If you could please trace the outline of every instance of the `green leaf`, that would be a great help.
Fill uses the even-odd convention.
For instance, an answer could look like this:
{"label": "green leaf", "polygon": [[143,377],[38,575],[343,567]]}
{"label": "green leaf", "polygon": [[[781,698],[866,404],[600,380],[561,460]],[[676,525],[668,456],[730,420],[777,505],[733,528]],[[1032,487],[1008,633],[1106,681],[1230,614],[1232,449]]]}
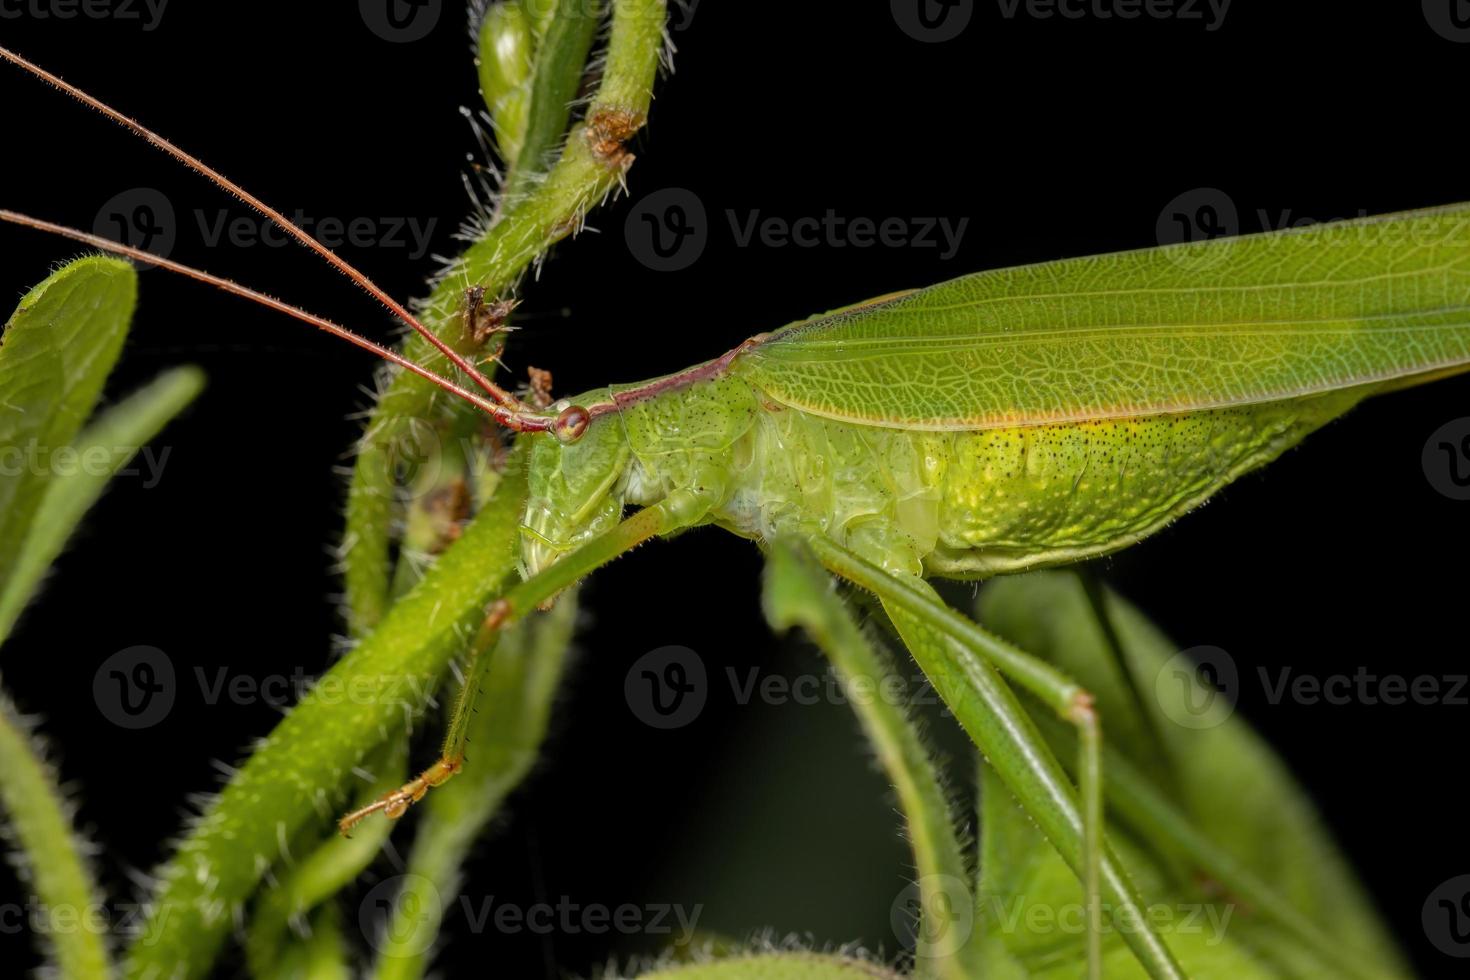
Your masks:
{"label": "green leaf", "polygon": [[190,830],[173,859],[159,872],[160,884],[143,936],[130,949],[126,967],[131,977],[201,977],[209,968],[242,903],[252,894],[265,871],[282,858],[282,846],[311,824],[324,829],[341,804],[354,767],[383,742],[401,735],[412,718],[418,715],[483,616],[486,605],[515,573],[519,526],[525,496],[524,453],[516,451],[495,495],[411,593],[394,605],[379,627],[334,666],[260,744]]}
{"label": "green leaf", "polygon": [[774,952],[740,956],[659,970],[640,975],[648,980],[899,980],[900,975],[880,965],[855,958],[799,952]]}
{"label": "green leaf", "polygon": [[[989,765],[981,765],[981,875],[977,908],[983,962],[978,976],[991,980],[1074,980],[1083,974],[1086,923],[1083,893],[1075,874],[1042,835]],[[1235,941],[1235,929],[1244,913],[1232,903],[1213,903],[1169,896],[1158,873],[1141,854],[1114,835],[1113,842],[1143,893],[1156,897],[1148,908],[1150,918],[1191,980],[1276,980],[1284,975],[1258,962],[1248,949]],[[1110,980],[1146,980],[1150,975],[1121,939],[1109,918],[1105,917],[1103,975]],[[1317,974],[1325,980],[1337,974]]]}
{"label": "green leaf", "polygon": [[135,269],[125,261],[103,257],[88,257],[71,262],[30,291],[22,300],[0,336],[0,445],[7,452],[0,470],[0,591],[6,588],[60,452],[69,448],[94,406],[121,348],[136,300],[137,285]]}
{"label": "green leaf", "polygon": [[[1175,902],[1233,902],[1238,908],[1229,938],[1272,969],[1266,976],[1406,976],[1397,951],[1303,791],[1261,739],[1217,701],[1203,714],[1209,691],[1170,682],[1180,665],[1179,650],[1129,604],[1107,590],[1089,590],[1074,573],[1051,572],[997,579],[981,591],[980,615],[993,629],[1061,667],[1096,694],[1109,754],[1104,766],[1114,816],[1128,823],[1153,867],[1162,869]],[[1178,821],[1186,825],[1184,834],[1160,833]],[[1151,820],[1163,811],[1152,800],[1169,808],[1166,820]],[[1212,874],[1216,881],[1207,892],[1199,884]]]}
{"label": "green leaf", "polygon": [[50,928],[43,931],[60,975],[81,980],[110,977],[112,970],[106,950],[106,930],[88,926],[98,920],[102,909],[94,881],[82,856],[86,848],[73,836],[70,810],[59,791],[55,774],[43,760],[44,752],[7,700],[0,696],[0,801],[19,849],[19,863]]}
{"label": "green leaf", "polygon": [[98,500],[110,479],[131,461],[137,452],[202,391],[204,376],[197,368],[187,367],[170,370],[97,417],[72,444],[81,465],[54,473],[48,481],[19,554],[15,558],[8,581],[0,591],[0,643],[4,639],[88,509]]}

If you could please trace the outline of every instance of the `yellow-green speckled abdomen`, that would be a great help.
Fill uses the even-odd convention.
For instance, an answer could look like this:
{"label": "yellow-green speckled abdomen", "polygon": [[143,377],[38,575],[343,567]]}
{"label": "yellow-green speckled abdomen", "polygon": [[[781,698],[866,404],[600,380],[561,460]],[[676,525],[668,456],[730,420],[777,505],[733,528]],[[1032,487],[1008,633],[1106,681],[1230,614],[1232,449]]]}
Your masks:
{"label": "yellow-green speckled abdomen", "polygon": [[724,425],[705,453],[686,450],[652,456],[632,446],[641,463],[640,497],[655,498],[702,466],[729,482],[713,520],[739,533],[757,539],[780,533],[824,533],[896,569],[949,577],[977,577],[1084,558],[1125,547],[1195,506],[1237,476],[1267,462],[1364,396],[1365,388],[1303,399],[1181,414],[1012,428],[914,432],[828,419],[754,399],[738,426]]}
{"label": "yellow-green speckled abdomen", "polygon": [[954,433],[948,464],[940,484],[939,541],[924,563],[931,574],[974,577],[1073,560],[1117,550],[1139,540],[1199,504],[1239,475],[1265,464],[1362,398],[1360,389],[1304,399],[1179,414]]}

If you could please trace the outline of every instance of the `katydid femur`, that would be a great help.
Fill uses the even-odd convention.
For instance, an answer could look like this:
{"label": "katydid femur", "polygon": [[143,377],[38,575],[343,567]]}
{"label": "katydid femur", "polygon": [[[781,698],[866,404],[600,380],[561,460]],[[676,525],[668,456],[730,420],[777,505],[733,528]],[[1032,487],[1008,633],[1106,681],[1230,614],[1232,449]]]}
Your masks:
{"label": "katydid femur", "polygon": [[[352,278],[449,356],[478,392],[327,321],[230,282],[133,248],[5,210],[0,217],[191,275],[327,330],[435,383],[531,441],[528,499],[521,526],[524,579],[490,607],[474,649],[482,665],[498,631],[643,541],[705,523],[811,554],[836,575],[874,594],[945,701],[984,705],[968,732],[1084,885],[1089,915],[1088,969],[1097,976],[1104,907],[1153,976],[1183,976],[1104,839],[1100,725],[1087,692],[1047,664],[1008,645],[941,602],[926,578],[975,579],[1107,554],[1144,538],[1368,396],[1470,368],[1470,205],[976,274],[847,308],[754,337],[714,360],[654,381],[598,389],[543,409],[503,390],[358,272],[241,188],[143,127],[3,48],[1,56],[83,100],[230,190]],[[477,678],[470,672],[439,761],[410,783],[341,821],[343,832],[379,810],[393,818],[460,769]],[[1078,730],[1076,784],[1037,734],[1007,682],[1037,697]],[[619,142],[594,129],[597,152],[619,167]]]}

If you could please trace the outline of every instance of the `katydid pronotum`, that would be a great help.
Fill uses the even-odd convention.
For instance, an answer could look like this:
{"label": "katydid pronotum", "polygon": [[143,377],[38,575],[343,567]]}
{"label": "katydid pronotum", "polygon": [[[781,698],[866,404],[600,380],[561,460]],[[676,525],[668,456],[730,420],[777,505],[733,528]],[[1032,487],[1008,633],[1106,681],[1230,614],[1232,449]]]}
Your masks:
{"label": "katydid pronotum", "polygon": [[[530,496],[523,521],[524,580],[490,608],[477,648],[484,659],[497,631],[640,542],[700,524],[715,524],[767,546],[780,541],[810,553],[834,573],[875,594],[943,696],[981,699],[994,723],[970,733],[1085,884],[1095,947],[1103,908],[1133,916],[1141,904],[1102,839],[1101,731],[1087,693],[1052,668],[1001,642],[941,602],[925,578],[977,578],[1109,553],[1149,534],[1368,396],[1464,369],[1470,359],[1470,270],[1463,265],[1470,208],[1454,208],[974,275],[848,308],[753,338],[714,360],[652,382],[607,387],[541,410],[493,383],[470,360],[440,346],[474,386],[454,382],[310,314],[155,256],[7,211],[1,217],[192,275],[343,336],[477,406],[502,426],[531,440]],[[6,51],[2,56],[66,88],[237,193],[363,285],[397,317],[431,335],[405,308],[236,185],[78,91]],[[395,817],[461,767],[467,698],[462,699],[441,760],[406,786],[342,820],[344,830],[379,810]],[[1077,786],[1031,730],[1005,680],[1035,695],[1078,729]],[[1146,929],[1122,932],[1159,975],[1179,975],[1166,948]],[[938,649],[960,666],[965,685],[939,683]]]}

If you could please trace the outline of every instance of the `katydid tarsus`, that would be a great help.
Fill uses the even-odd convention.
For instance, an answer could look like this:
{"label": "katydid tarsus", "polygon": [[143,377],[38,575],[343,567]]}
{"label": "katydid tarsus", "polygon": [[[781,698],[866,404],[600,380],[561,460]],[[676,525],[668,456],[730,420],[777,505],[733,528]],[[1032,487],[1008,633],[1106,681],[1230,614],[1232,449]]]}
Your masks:
{"label": "katydid tarsus", "polygon": [[[408,310],[281,215],[161,137],[3,48],[0,56],[62,88],[206,175],[328,260],[450,357],[469,383],[440,376],[337,325],[218,277],[101,238],[5,210],[0,217],[187,274],[325,329],[433,382],[533,443],[522,532],[524,579],[490,607],[475,647],[483,661],[498,631],[641,542],[698,525],[715,524],[767,547],[777,540],[807,552],[837,576],[874,594],[946,701],[979,701],[989,722],[968,732],[1083,883],[1089,914],[1088,969],[1097,975],[1104,908],[1153,976],[1183,976],[1165,944],[1142,921],[1143,903],[1104,840],[1100,725],[1087,692],[1047,664],[1001,641],[942,602],[927,578],[973,579],[1083,559],[1125,548],[1193,508],[1235,478],[1269,461],[1367,396],[1470,369],[1470,205],[982,273],[860,304],[753,337],[711,361],[652,381],[601,388],[541,409],[493,383],[472,361],[441,344]],[[464,723],[477,685],[471,671],[439,761],[407,785],[341,820],[343,832],[378,811],[394,818],[462,767]],[[1036,733],[1008,684],[1028,691],[1078,730],[1075,782]]]}

